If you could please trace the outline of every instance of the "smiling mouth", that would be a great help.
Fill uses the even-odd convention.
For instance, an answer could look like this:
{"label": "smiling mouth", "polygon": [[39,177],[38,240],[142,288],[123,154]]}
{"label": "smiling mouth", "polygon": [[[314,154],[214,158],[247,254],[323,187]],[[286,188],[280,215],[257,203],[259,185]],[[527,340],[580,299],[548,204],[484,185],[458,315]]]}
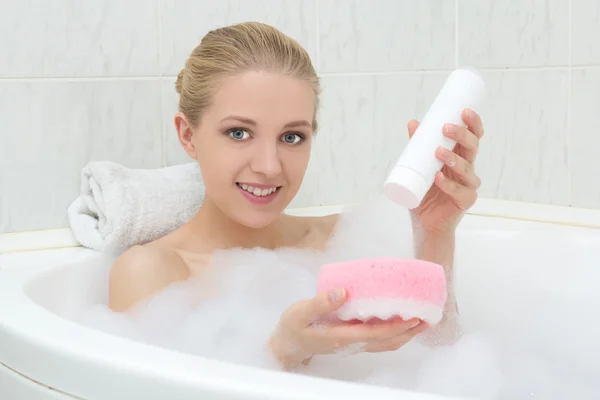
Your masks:
{"label": "smiling mouth", "polygon": [[236,183],[237,186],[244,191],[248,192],[248,193],[258,197],[265,197],[270,195],[278,191],[281,187],[282,186],[275,186],[268,188],[260,189],[262,188],[255,188],[250,185],[243,183]]}

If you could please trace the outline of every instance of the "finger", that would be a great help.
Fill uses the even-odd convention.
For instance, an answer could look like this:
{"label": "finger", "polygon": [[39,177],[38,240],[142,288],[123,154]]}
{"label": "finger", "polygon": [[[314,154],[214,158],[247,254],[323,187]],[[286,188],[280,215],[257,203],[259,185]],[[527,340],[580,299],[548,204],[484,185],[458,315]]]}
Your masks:
{"label": "finger", "polygon": [[467,187],[453,180],[448,179],[441,170],[435,177],[435,183],[441,190],[452,198],[456,206],[460,209],[465,210],[471,207],[477,201],[477,191]]}
{"label": "finger", "polygon": [[384,321],[376,323],[346,324],[339,324],[330,326],[325,335],[329,338],[344,345],[353,343],[374,342],[389,339],[397,336],[405,332],[418,325],[420,321],[417,319],[413,319],[405,321],[401,319],[392,321]]}
{"label": "finger", "polygon": [[474,171],[473,165],[466,160],[455,153],[442,147],[439,147],[436,152],[436,157],[441,161],[458,176],[461,183],[466,186],[472,189],[477,189],[480,187],[481,181]]}
{"label": "finger", "polygon": [[469,128],[470,131],[478,138],[482,138],[484,134],[484,130],[482,121],[479,115],[474,111],[469,109],[465,109],[462,114],[462,118]]}
{"label": "finger", "polygon": [[463,155],[466,160],[472,164],[475,160],[479,146],[479,140],[477,136],[467,128],[452,124],[446,124],[443,128],[443,135],[453,140],[463,148]]}
{"label": "finger", "polygon": [[421,324],[402,335],[394,338],[390,340],[384,342],[378,343],[372,346],[368,347],[363,351],[372,353],[381,352],[392,351],[396,351],[408,343],[413,339],[419,334],[426,330],[428,324],[422,323]]}
{"label": "finger", "polygon": [[323,319],[333,312],[340,308],[346,302],[346,291],[341,288],[327,292],[320,293],[306,303],[304,307],[299,307],[299,314],[295,316],[297,320],[303,327],[319,320]]}
{"label": "finger", "polygon": [[415,120],[411,120],[408,122],[408,126],[409,138],[413,138],[412,137],[414,134],[420,123],[418,123],[420,122]]}
{"label": "finger", "polygon": [[399,319],[390,320],[382,323],[376,323],[372,324],[371,328],[366,334],[365,339],[374,341],[383,340],[387,340],[398,336],[404,334],[420,324],[420,320],[416,318],[405,320]]}
{"label": "finger", "polygon": [[374,352],[395,351],[397,350],[406,344],[416,336],[426,330],[429,324],[422,322],[416,326],[410,329],[402,334],[387,340],[369,346],[364,350],[367,352]]}

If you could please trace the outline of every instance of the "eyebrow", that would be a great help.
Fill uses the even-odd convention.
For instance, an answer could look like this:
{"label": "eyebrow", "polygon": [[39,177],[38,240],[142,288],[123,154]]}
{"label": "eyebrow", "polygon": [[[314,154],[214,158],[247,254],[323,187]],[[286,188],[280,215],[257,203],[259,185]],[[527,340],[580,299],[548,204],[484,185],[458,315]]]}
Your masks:
{"label": "eyebrow", "polygon": [[[244,123],[253,126],[257,125],[255,121],[249,118],[244,117],[235,115],[231,115],[226,117],[221,120],[221,122],[232,120]],[[299,127],[303,126],[311,128],[312,126],[308,121],[304,120],[293,121],[288,123],[284,125],[284,128],[292,128]]]}

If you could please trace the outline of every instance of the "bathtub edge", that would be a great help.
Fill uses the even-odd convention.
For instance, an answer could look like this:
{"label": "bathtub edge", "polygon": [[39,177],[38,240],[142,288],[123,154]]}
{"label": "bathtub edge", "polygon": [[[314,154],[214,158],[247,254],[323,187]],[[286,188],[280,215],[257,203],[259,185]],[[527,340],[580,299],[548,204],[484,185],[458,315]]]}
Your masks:
{"label": "bathtub edge", "polygon": [[[477,216],[538,222],[595,229],[600,229],[600,210],[545,204],[487,198],[480,198],[467,214]],[[58,228],[54,229],[0,233],[0,254],[9,253],[76,247],[81,247],[69,228]],[[342,212],[344,208],[355,206],[353,204],[299,207],[286,210],[287,214],[299,216],[320,216]]]}

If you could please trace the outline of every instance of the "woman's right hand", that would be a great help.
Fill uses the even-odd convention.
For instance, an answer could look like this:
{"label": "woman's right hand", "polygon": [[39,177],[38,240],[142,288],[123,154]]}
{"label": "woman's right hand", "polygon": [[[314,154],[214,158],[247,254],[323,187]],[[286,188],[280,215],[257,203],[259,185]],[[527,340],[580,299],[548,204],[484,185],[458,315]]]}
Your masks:
{"label": "woman's right hand", "polygon": [[276,330],[270,340],[271,350],[282,366],[286,369],[293,368],[301,364],[306,364],[314,354],[330,354],[352,345],[359,345],[360,351],[369,352],[393,351],[398,349],[409,341],[415,336],[427,328],[427,324],[418,319],[381,321],[371,323],[339,322],[328,323],[324,321],[328,315],[343,306],[347,299],[345,291],[341,289],[328,293],[321,293],[311,299],[299,302],[288,308],[282,315]]}

